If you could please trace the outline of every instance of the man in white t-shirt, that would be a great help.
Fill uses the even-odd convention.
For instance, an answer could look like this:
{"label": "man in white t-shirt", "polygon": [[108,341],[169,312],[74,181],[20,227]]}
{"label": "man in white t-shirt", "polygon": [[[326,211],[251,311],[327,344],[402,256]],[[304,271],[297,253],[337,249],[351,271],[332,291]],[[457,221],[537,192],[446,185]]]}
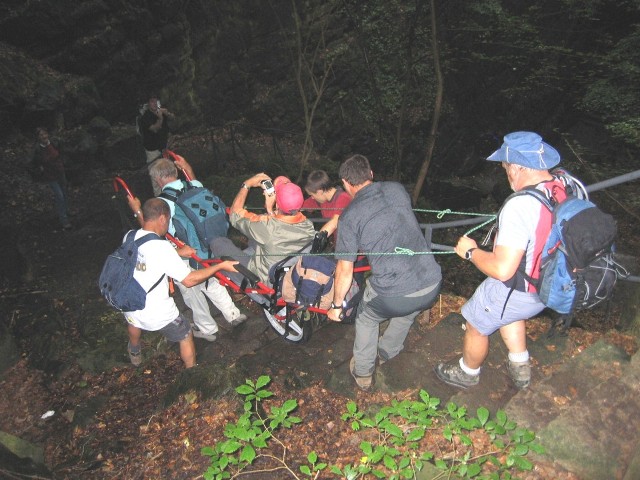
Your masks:
{"label": "man in white t-shirt", "polygon": [[[543,248],[552,224],[552,213],[531,195],[520,195],[510,199],[502,207],[498,221],[499,229],[492,252],[479,249],[475,241],[465,235],[459,239],[455,251],[460,257],[471,262],[488,277],[477,289],[473,296],[462,308],[461,312],[466,321],[462,358],[452,364],[439,364],[435,369],[437,376],[446,383],[461,388],[467,388],[478,384],[481,367],[488,353],[490,335],[498,330],[508,350],[508,371],[517,388],[527,388],[531,379],[531,367],[526,342],[525,320],[535,316],[545,308],[538,296],[535,288],[521,272],[534,279],[538,279]],[[565,186],[548,171],[560,162],[560,154],[537,134],[532,132],[514,132],[505,136],[503,146],[486,159],[501,162],[512,190],[519,191],[529,187],[549,192],[558,203],[566,198]]]}
{"label": "man in white t-shirt", "polygon": [[195,252],[191,247],[187,246],[177,250],[163,237],[167,233],[171,216],[168,204],[161,199],[153,198],[145,202],[141,212],[144,219],[142,228],[136,232],[135,238],[137,239],[149,233],[155,233],[161,238],[149,241],[140,246],[134,277],[147,292],[161,279],[159,284],[148,293],[144,309],[125,313],[129,336],[128,351],[132,364],[138,366],[141,362],[141,349],[140,338],[143,330],[161,332],[169,342],[179,342],[180,354],[186,368],[194,367],[196,361],[195,348],[190,324],[181,315],[173,299],[169,294],[169,276],[188,288],[203,282],[220,270],[234,272],[235,261],[227,261],[198,270],[193,271],[183,262],[181,257],[188,257]]}

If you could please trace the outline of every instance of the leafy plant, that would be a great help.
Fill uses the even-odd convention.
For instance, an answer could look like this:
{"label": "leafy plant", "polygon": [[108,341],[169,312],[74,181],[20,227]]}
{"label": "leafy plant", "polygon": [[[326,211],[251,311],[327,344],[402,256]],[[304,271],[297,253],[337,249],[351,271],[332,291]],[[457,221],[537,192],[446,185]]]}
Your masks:
{"label": "leafy plant", "polygon": [[[392,401],[391,405],[386,405],[370,416],[361,411],[353,401],[348,402],[342,420],[350,423],[352,431],[363,431],[364,440],[359,444],[363,455],[357,462],[342,467],[321,461],[315,451],[307,453],[306,462],[296,472],[287,460],[287,447],[274,435],[280,428],[290,428],[302,420],[292,414],[297,407],[297,400],[287,400],[280,406],[272,406],[269,412],[265,412],[262,401],[273,396],[266,388],[270,381],[269,376],[262,376],[254,383],[249,380],[235,390],[244,397],[244,411],[236,423],[227,425],[224,434],[227,439],[211,447],[205,447],[200,451],[212,461],[203,476],[206,480],[235,478],[260,457],[273,461],[278,466],[254,472],[284,470],[297,479],[308,477],[317,478],[322,471],[351,480],[368,477],[395,479],[414,478],[427,462],[433,462],[444,477],[500,479],[511,479],[511,469],[523,471],[532,470],[533,464],[524,457],[531,451],[542,453],[542,447],[535,442],[535,434],[509,421],[504,411],[498,411],[493,419],[485,407],[478,408],[474,416],[470,416],[465,408],[450,402],[444,408],[438,408],[441,401],[421,389],[418,400]],[[450,446],[450,451],[441,450],[438,457],[423,448],[423,441],[428,432],[439,433]],[[493,446],[487,453],[474,454],[473,432],[478,432]],[[272,440],[283,450],[279,457],[265,452]]]}
{"label": "leafy plant", "polygon": [[[261,406],[262,401],[274,395],[266,389],[271,380],[269,376],[260,376],[256,382],[246,380],[245,384],[236,388],[236,392],[244,396],[244,412],[235,424],[228,424],[225,429],[224,434],[227,439],[218,443],[213,447],[205,447],[200,450],[202,454],[210,457],[211,464],[203,476],[205,480],[222,479],[235,477],[258,458],[263,457],[273,460],[279,465],[276,469],[288,470],[295,478],[299,478],[286,462],[287,448],[274,436],[274,432],[281,428],[290,428],[295,424],[300,423],[301,419],[291,414],[297,407],[297,400],[287,400],[280,406],[273,406],[268,414]],[[326,464],[318,463],[316,452],[310,452],[307,457],[310,465],[301,465],[300,470],[303,475],[311,476],[316,472],[326,468]],[[280,458],[266,453],[258,453],[258,450],[266,448],[272,439],[281,446],[283,453]]]}

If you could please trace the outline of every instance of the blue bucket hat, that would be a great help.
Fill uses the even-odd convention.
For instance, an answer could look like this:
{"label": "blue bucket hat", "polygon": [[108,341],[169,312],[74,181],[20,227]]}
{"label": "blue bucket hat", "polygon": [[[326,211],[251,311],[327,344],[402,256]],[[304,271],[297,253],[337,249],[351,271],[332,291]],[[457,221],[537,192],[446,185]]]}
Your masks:
{"label": "blue bucket hat", "polygon": [[542,137],[536,133],[532,132],[521,131],[507,134],[504,138],[504,142],[502,146],[488,157],[487,160],[511,163],[537,170],[547,170],[552,168],[560,163],[560,155],[557,150],[548,144],[542,141]]}

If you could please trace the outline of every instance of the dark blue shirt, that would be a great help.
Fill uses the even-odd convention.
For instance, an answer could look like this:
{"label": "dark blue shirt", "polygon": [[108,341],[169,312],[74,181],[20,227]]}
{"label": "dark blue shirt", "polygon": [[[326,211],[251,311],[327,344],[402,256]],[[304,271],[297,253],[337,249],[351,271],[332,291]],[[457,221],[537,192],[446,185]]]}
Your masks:
{"label": "dark blue shirt", "polygon": [[[429,247],[412,209],[410,198],[404,187],[397,182],[375,182],[361,189],[340,216],[336,249],[336,253],[351,253],[351,255],[339,255],[337,259],[355,261],[357,256],[355,252],[393,253],[397,247],[409,249],[415,252],[430,252]],[[369,280],[371,286],[379,296],[403,296],[422,290],[441,281],[441,269],[431,254],[411,256],[407,255],[367,255],[372,273]]]}

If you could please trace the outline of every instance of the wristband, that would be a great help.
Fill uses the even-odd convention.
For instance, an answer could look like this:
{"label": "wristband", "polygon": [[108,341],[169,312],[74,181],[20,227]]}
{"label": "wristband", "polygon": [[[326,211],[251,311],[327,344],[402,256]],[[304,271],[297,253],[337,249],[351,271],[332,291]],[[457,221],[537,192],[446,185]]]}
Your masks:
{"label": "wristband", "polygon": [[243,182],[241,186],[241,188],[243,188],[247,190],[250,190],[250,187],[246,185],[247,184]]}
{"label": "wristband", "polygon": [[471,248],[465,252],[465,259],[471,261],[472,259],[472,257],[473,251],[477,249],[478,248]]}
{"label": "wristband", "polygon": [[339,305],[337,305],[333,302],[331,303],[330,308],[331,309],[337,309],[341,310],[345,308],[346,304],[346,302],[344,301]]}

